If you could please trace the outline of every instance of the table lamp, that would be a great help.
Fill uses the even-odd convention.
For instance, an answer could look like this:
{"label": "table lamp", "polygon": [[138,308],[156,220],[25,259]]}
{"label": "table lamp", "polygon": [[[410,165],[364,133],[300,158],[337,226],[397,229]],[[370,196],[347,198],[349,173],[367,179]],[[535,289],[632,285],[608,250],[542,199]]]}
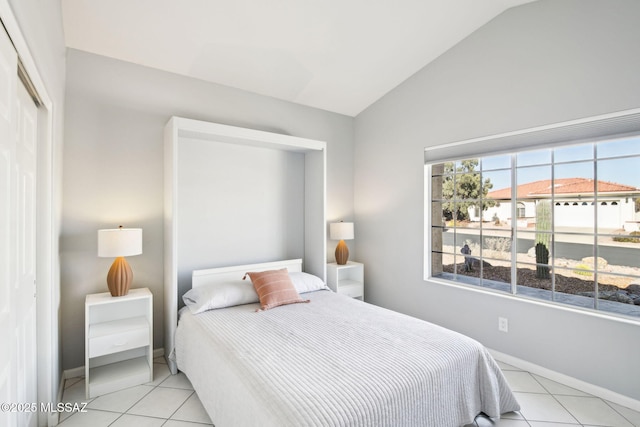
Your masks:
{"label": "table lamp", "polygon": [[344,265],[348,262],[349,253],[348,248],[344,240],[349,240],[354,238],[354,224],[351,222],[344,222],[330,223],[330,238],[334,240],[340,240],[336,248],[335,253],[336,263],[340,265]]}
{"label": "table lamp", "polygon": [[127,295],[132,281],[133,276],[132,269],[124,257],[142,254],[142,229],[136,228],[128,229],[121,226],[117,229],[104,229],[98,230],[98,257],[116,257],[109,271],[107,277],[107,282],[109,290],[114,297]]}

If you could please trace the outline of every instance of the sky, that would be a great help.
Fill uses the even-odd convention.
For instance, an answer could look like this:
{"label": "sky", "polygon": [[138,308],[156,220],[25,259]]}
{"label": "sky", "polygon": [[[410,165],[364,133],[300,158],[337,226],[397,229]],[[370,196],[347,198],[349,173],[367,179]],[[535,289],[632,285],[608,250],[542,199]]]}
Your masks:
{"label": "sky", "polygon": [[[517,169],[517,182],[520,184],[552,178],[552,151],[555,165],[554,178],[572,178],[576,177],[594,179],[596,172],[598,181],[605,181],[632,186],[640,189],[640,137],[636,137],[611,141],[578,145],[559,148],[524,152],[518,153],[516,157]],[[507,188],[511,186],[510,170],[498,170],[502,168],[510,168],[511,155],[503,155],[493,157],[485,157],[481,159],[483,174],[483,180],[489,178],[493,184],[491,191]],[[598,161],[594,162],[595,157]]]}

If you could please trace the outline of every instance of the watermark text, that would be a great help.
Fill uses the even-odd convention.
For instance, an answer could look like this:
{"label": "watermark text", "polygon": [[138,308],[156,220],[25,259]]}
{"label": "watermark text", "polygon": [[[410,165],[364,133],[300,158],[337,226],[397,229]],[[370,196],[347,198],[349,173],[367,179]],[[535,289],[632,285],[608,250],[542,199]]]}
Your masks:
{"label": "watermark text", "polygon": [[11,403],[5,402],[0,404],[0,412],[18,412],[22,413],[29,412],[62,413],[83,412],[87,412],[87,402],[82,402],[77,403],[65,402],[54,403],[52,402],[40,402],[39,404],[34,402],[28,403]]}

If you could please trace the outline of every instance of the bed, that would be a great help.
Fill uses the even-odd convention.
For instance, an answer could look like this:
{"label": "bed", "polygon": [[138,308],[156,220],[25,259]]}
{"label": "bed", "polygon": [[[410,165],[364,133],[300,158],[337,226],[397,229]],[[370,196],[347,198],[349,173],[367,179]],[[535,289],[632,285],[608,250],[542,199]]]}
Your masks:
{"label": "bed", "polygon": [[[261,306],[256,302],[208,310],[193,314],[189,308],[182,308],[175,338],[177,367],[186,374],[215,425],[219,427],[232,426],[461,426],[472,422],[480,412],[492,417],[520,409],[495,361],[481,344],[465,336],[429,323],[319,288],[300,294],[309,304],[290,304],[263,311],[255,311]],[[302,270],[301,259],[275,263],[257,264],[193,271],[193,289],[217,283],[239,280],[245,272],[285,268],[292,274]]]}

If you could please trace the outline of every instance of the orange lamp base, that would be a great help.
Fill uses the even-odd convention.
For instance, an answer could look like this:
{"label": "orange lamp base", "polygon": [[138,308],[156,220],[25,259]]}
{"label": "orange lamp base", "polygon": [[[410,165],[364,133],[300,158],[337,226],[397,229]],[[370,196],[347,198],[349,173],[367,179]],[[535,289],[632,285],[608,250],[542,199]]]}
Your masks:
{"label": "orange lamp base", "polygon": [[340,240],[336,248],[335,253],[336,263],[339,265],[344,265],[347,263],[349,255],[349,251],[347,246],[344,240]]}
{"label": "orange lamp base", "polygon": [[114,297],[127,295],[132,281],[133,276],[132,269],[124,257],[117,257],[113,263],[107,275],[107,282],[110,293]]}

